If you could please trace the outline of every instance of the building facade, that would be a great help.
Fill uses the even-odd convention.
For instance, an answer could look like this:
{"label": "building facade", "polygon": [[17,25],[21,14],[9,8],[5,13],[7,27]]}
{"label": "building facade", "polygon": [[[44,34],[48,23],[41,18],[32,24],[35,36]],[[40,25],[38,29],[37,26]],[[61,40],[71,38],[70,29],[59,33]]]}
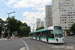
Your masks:
{"label": "building facade", "polygon": [[53,21],[53,25],[58,25],[62,26],[63,29],[68,29],[73,25],[71,24],[75,23],[75,0],[52,0],[52,15]]}
{"label": "building facade", "polygon": [[36,28],[40,27],[44,27],[44,23],[45,22],[41,21],[41,19],[37,19],[36,26]]}
{"label": "building facade", "polygon": [[45,8],[45,13],[46,11],[45,15],[46,13],[45,22],[45,28],[49,28],[48,27],[53,25],[52,18],[52,5],[46,5]]}
{"label": "building facade", "polygon": [[44,27],[44,22],[42,20],[40,23],[40,27]]}
{"label": "building facade", "polygon": [[40,27],[40,25],[41,19],[37,19],[36,26],[36,28]]}

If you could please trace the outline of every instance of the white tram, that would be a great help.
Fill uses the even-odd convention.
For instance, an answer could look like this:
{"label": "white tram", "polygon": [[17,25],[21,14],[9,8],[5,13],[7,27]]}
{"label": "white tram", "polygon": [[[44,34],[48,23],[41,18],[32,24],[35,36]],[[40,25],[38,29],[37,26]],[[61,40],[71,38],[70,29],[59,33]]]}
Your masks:
{"label": "white tram", "polygon": [[34,32],[30,32],[29,34],[29,38],[34,39],[41,41],[43,41],[49,43],[64,43],[64,35],[63,30],[61,26],[52,26],[46,29],[39,30]]}

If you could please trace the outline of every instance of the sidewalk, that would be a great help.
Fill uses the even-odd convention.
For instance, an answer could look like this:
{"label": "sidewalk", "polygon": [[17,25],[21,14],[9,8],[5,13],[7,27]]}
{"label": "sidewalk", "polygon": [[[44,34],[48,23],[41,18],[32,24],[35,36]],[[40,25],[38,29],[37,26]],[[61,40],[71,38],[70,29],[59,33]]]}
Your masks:
{"label": "sidewalk", "polygon": [[7,40],[9,39],[6,38],[0,38],[0,41]]}

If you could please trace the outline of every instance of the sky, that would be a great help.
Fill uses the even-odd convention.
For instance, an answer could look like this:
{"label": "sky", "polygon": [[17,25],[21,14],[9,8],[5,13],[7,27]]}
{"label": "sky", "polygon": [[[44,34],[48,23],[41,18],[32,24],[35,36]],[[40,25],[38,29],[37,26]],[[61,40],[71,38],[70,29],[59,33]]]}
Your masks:
{"label": "sky", "polygon": [[[33,25],[31,23],[36,24],[36,19],[40,18],[43,21],[45,20],[45,7],[46,5],[52,5],[52,0],[0,0],[0,18],[2,18],[3,20],[6,20],[7,17],[8,17],[8,14],[7,13],[14,12],[15,11],[16,12],[9,15],[11,17],[11,16],[15,16],[16,19],[22,21],[22,22],[26,22],[28,26],[29,25],[32,29]],[[41,3],[41,1],[43,2]],[[40,3],[41,3],[41,6]],[[39,5],[40,5],[40,6]],[[39,7],[39,8],[38,8]]]}

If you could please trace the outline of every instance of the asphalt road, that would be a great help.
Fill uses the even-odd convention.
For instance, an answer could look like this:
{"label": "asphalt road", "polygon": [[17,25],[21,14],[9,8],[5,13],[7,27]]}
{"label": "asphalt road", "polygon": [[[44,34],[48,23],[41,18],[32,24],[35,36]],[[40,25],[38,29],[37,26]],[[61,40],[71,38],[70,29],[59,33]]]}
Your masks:
{"label": "asphalt road", "polygon": [[75,45],[75,37],[65,37],[65,44],[74,45]]}
{"label": "asphalt road", "polygon": [[[20,38],[20,39],[15,39],[15,40],[6,40],[6,41],[0,41],[0,50],[20,50],[20,48],[22,48],[22,47],[26,47],[27,50],[75,50],[75,37],[65,37],[65,43],[64,44],[49,44],[45,42],[41,42],[41,41],[33,40],[33,39],[29,39],[29,38]],[[25,44],[25,43],[27,43]],[[27,45],[26,45],[27,44]]]}
{"label": "asphalt road", "polygon": [[26,39],[22,39],[28,44],[29,50],[75,50],[75,37],[65,37],[65,43],[63,44],[50,44],[43,42],[31,39],[27,39],[29,38]]}
{"label": "asphalt road", "polygon": [[0,41],[0,50],[18,50],[23,47],[25,47],[25,45],[21,39],[17,39],[15,40],[10,40]]}

